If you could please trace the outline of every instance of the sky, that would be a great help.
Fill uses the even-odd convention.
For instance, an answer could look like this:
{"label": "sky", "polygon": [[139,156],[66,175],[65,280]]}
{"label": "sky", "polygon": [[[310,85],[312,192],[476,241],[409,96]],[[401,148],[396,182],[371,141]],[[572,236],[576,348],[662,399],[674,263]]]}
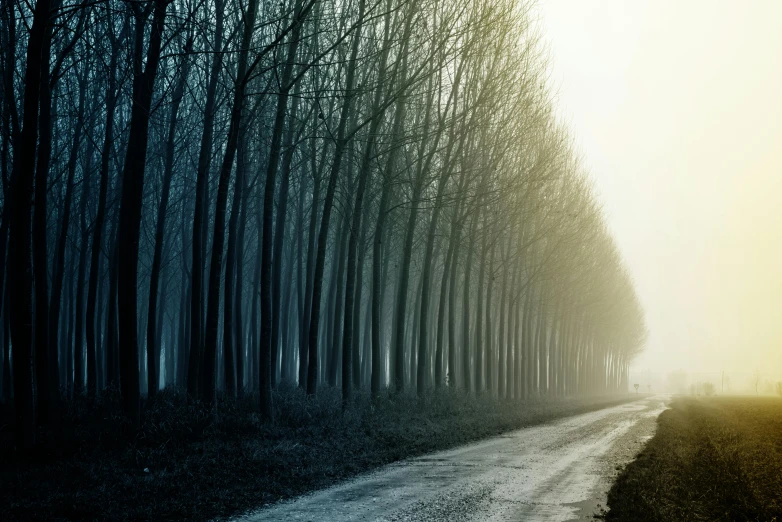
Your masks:
{"label": "sky", "polygon": [[631,366],[638,371],[667,372],[680,369],[692,372],[760,372],[782,375],[782,1],[774,0],[538,0],[536,13],[549,58],[550,78],[559,115],[569,128],[597,189],[607,221],[633,277],[645,312],[649,335],[645,351]]}

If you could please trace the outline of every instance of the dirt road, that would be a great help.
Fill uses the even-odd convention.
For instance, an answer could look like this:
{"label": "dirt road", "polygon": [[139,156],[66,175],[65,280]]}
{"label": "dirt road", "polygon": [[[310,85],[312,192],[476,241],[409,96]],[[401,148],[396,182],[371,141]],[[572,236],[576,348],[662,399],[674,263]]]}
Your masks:
{"label": "dirt road", "polygon": [[266,508],[239,519],[243,522],[284,521],[551,521],[589,520],[603,508],[606,494],[619,468],[630,461],[654,432],[657,417],[664,408],[665,397],[653,397],[520,430],[465,446],[395,463],[337,486]]}

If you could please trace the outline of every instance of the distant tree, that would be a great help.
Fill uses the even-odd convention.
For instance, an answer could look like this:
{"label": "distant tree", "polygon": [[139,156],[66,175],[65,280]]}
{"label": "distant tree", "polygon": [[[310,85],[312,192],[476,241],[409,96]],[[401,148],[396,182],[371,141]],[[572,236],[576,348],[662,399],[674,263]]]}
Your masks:
{"label": "distant tree", "polygon": [[755,391],[756,395],[759,395],[759,386],[762,380],[762,376],[758,370],[756,370],[752,375],[750,381],[750,382],[753,387]]}

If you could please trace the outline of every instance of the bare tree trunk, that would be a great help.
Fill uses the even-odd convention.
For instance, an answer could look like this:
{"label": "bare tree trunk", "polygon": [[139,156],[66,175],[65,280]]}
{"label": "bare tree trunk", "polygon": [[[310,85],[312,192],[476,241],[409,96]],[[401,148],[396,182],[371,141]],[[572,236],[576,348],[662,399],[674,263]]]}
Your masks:
{"label": "bare tree trunk", "polygon": [[[335,142],[335,148],[333,161],[325,196],[324,205],[318,237],[316,258],[314,272],[312,305],[309,328],[309,366],[317,370],[317,352],[321,301],[322,285],[329,226],[337,182],[344,153],[347,144],[346,129],[351,103],[354,96],[357,44],[354,43],[346,73],[345,96],[340,115]],[[317,385],[316,374],[310,370],[308,374],[307,394],[315,394]],[[360,39],[365,4],[365,0],[360,0],[360,17],[354,41]]]}
{"label": "bare tree trunk", "polygon": [[514,357],[513,380],[513,390],[514,398],[518,401],[523,398],[522,386],[523,372],[523,363],[522,358],[526,356],[522,352],[522,347],[521,328],[522,324],[521,301],[521,296],[520,294],[515,297],[516,305],[514,311],[513,319],[515,323],[514,334]]}
{"label": "bare tree trunk", "polygon": [[[296,0],[290,40],[288,45],[286,61],[282,74],[275,116],[274,126],[270,148],[265,181],[262,231],[261,236],[261,278],[260,282],[261,294],[260,300],[261,304],[260,360],[261,368],[261,414],[266,418],[270,418],[272,413],[271,390],[275,380],[277,340],[273,338],[273,323],[277,323],[279,329],[279,316],[279,306],[273,308],[272,293],[272,275],[273,263],[277,263],[278,259],[272,259],[272,252],[274,241],[272,234],[274,211],[273,204],[276,185],[276,178],[281,152],[281,148],[289,91],[292,86],[292,75],[300,38],[302,22],[313,5],[315,0],[311,0],[307,6],[303,6],[302,0]],[[283,180],[284,197],[287,208],[287,180]],[[281,208],[282,224],[277,226],[284,227],[285,210]],[[279,251],[281,256],[282,244]]]}
{"label": "bare tree trunk", "polygon": [[35,354],[38,420],[43,421],[48,420],[50,412],[50,404],[55,397],[50,391],[51,358],[49,353],[48,294],[47,216],[47,193],[52,143],[52,97],[50,77],[50,67],[52,24],[47,22],[41,57],[40,83],[39,142],[35,176],[33,230],[33,264],[35,288]]}
{"label": "bare tree trunk", "polygon": [[346,216],[342,220],[341,232],[339,234],[339,241],[335,245],[332,262],[337,266],[331,283],[333,286],[335,295],[331,304],[332,312],[330,316],[331,326],[331,342],[329,347],[330,357],[328,377],[329,386],[336,387],[340,357],[340,349],[342,345],[342,314],[344,310],[342,306],[344,293],[344,280],[346,256],[346,247],[348,236],[350,232],[350,223]]}
{"label": "bare tree trunk", "polygon": [[[237,169],[229,226],[226,266],[224,302],[223,333],[224,372],[225,386],[225,395],[236,396],[237,384],[236,376],[237,372],[234,363],[234,341],[239,339],[234,322],[234,307],[237,306],[236,313],[240,315],[241,301],[237,301],[234,295],[234,287],[237,278],[236,273],[241,271],[241,257],[237,258],[237,224],[241,210],[243,198],[242,192],[244,187],[244,152],[238,152]],[[240,141],[244,141],[243,135],[246,129],[242,129]],[[237,352],[236,361],[240,361],[241,357]],[[241,295],[237,284],[237,294]],[[239,371],[243,368],[239,364]],[[239,379],[241,387],[241,376]]]}
{"label": "bare tree trunk", "polygon": [[204,349],[203,312],[204,291],[203,287],[205,238],[207,228],[205,210],[207,205],[206,196],[213,143],[214,124],[216,109],[216,92],[223,56],[224,0],[214,0],[215,26],[212,61],[207,84],[203,126],[197,170],[192,249],[191,287],[190,336],[191,345],[188,364],[188,378],[187,391],[193,397],[199,397],[202,377],[201,370]]}
{"label": "bare tree trunk", "polygon": [[35,443],[35,363],[33,355],[33,296],[32,233],[31,206],[33,198],[33,184],[35,173],[36,145],[38,134],[38,110],[39,106],[42,50],[47,48],[47,28],[50,6],[50,0],[38,0],[33,10],[33,21],[28,40],[26,56],[23,123],[18,150],[15,148],[11,187],[12,200],[9,245],[9,273],[13,275],[9,280],[10,300],[14,305],[10,309],[14,364],[14,399],[16,424],[15,431],[17,447],[31,448]]}
{"label": "bare tree trunk", "polygon": [[546,312],[542,292],[541,292],[537,325],[535,332],[535,346],[538,362],[537,375],[538,391],[538,395],[545,395],[547,385],[546,378],[546,357],[545,334],[547,326],[546,323]]}
{"label": "bare tree trunk", "polygon": [[119,249],[117,242],[117,223],[115,219],[110,238],[112,246],[110,250],[109,265],[109,300],[107,314],[107,336],[106,344],[107,366],[107,385],[112,386],[118,384],[119,372],[119,355],[118,350],[119,342],[117,334],[118,328],[117,305],[118,277],[117,279]]}
{"label": "bare tree trunk", "polygon": [[[513,332],[515,331],[517,319],[517,310],[518,296],[513,296],[513,291],[516,287],[518,270],[514,268],[509,293],[508,291],[507,318],[505,344],[506,358],[504,376],[505,390],[501,392],[506,399],[514,398],[514,387],[517,376],[515,369],[517,367],[519,354],[517,344],[514,340]],[[508,245],[508,253],[510,253],[511,245],[510,246],[511,239],[509,236]],[[509,259],[506,255],[506,263]]]}
{"label": "bare tree trunk", "polygon": [[[425,392],[427,386],[426,377],[429,372],[427,365],[428,357],[428,320],[431,292],[432,260],[438,220],[442,205],[442,198],[450,171],[447,164],[443,168],[443,172],[438,181],[438,186],[431,218],[429,224],[423,263],[423,272],[421,278],[421,292],[420,296],[421,302],[419,321],[420,326],[419,330],[417,380],[417,389],[419,397]],[[436,360],[441,361],[442,357],[441,343],[436,347]],[[440,362],[435,365],[436,383],[438,380],[438,374],[441,375]],[[446,264],[450,264],[450,259],[446,259]],[[452,254],[452,250],[449,246],[449,254]],[[441,302],[445,301],[443,295]]]}
{"label": "bare tree trunk", "polygon": [[[407,222],[399,276],[399,284],[396,299],[396,309],[394,319],[394,334],[392,338],[392,354],[395,377],[395,388],[398,393],[404,386],[405,331],[406,331],[408,291],[410,276],[410,267],[412,259],[412,250],[415,228],[417,220],[420,199],[425,177],[423,168],[419,168],[415,179],[410,203],[411,207]],[[426,111],[423,134],[427,133],[430,118],[432,97],[430,95],[429,106]],[[411,360],[415,356],[411,354]]]}
{"label": "bare tree trunk", "polygon": [[118,245],[118,294],[120,374],[123,409],[136,424],[139,420],[140,408],[137,307],[138,288],[137,281],[140,225],[150,110],[153,90],[159,62],[167,3],[163,0],[155,0],[153,17],[145,65],[142,70],[144,39],[147,13],[142,13],[141,7],[134,6],[134,15],[136,26],[133,55],[134,63],[133,100],[128,142],[122,180],[122,193],[119,215]]}
{"label": "bare tree trunk", "polygon": [[[7,42],[4,46],[3,83],[3,106],[2,129],[3,134],[2,147],[0,154],[0,171],[2,176],[3,209],[0,230],[0,310],[4,311],[4,322],[8,315],[5,305],[7,292],[6,279],[6,268],[8,232],[10,223],[12,192],[10,185],[10,150],[20,132],[14,81],[14,72],[16,68],[16,17],[14,9],[14,2],[6,2],[0,11],[5,21],[6,31],[5,35]],[[3,380],[3,387],[10,384],[10,372],[9,378]],[[4,339],[10,335],[8,328],[4,328]],[[3,395],[6,399],[10,399],[10,392]],[[4,372],[8,369],[9,365],[4,365]],[[52,384],[54,391],[59,386]]]}
{"label": "bare tree trunk", "polygon": [[[77,115],[67,168],[67,174],[65,194],[62,206],[62,215],[60,219],[60,231],[58,236],[53,264],[52,290],[50,300],[49,325],[49,334],[50,352],[56,354],[59,350],[59,328],[60,312],[62,304],[62,290],[65,271],[65,257],[68,233],[70,222],[75,173],[78,159],[78,154],[84,122],[84,112],[87,82],[86,75],[80,76]],[[68,381],[66,385],[70,383],[70,372],[66,372]],[[66,366],[71,362],[69,357]]]}
{"label": "bare tree trunk", "polygon": [[[382,376],[381,347],[382,326],[381,321],[383,294],[384,290],[381,280],[382,259],[382,245],[391,193],[391,175],[395,171],[400,147],[393,146],[386,163],[385,171],[381,175],[381,192],[379,208],[374,234],[372,282],[373,280],[372,311],[372,351],[373,367],[371,382],[372,395],[375,399],[379,395],[380,381]],[[405,25],[402,37],[403,46],[393,76],[399,86],[405,86],[407,75],[407,55],[414,16],[417,8],[417,3],[412,3],[405,16]],[[393,137],[401,136],[406,110],[406,99],[403,93],[400,93],[396,103],[391,133]],[[403,360],[396,361],[392,345],[391,350],[390,384],[399,390],[401,386],[397,379],[403,379]]]}
{"label": "bare tree trunk", "polygon": [[364,320],[362,346],[361,348],[363,353],[361,364],[361,371],[362,375],[361,380],[362,383],[371,383],[372,369],[373,362],[372,353],[372,346],[371,333],[372,329],[371,322],[371,293],[366,296],[366,305],[364,308]]}
{"label": "bare tree trunk", "polygon": [[[381,322],[383,289],[381,280],[383,245],[383,235],[387,213],[388,202],[390,195],[390,181],[383,175],[381,181],[382,188],[373,244],[371,314],[372,312],[372,359],[371,392],[372,397],[376,399],[379,395],[384,372],[384,365],[381,359],[382,348],[381,343]],[[397,110],[399,113],[399,104]]]}
{"label": "bare tree trunk", "polygon": [[[419,395],[423,394],[427,385],[425,381],[428,374],[427,362],[429,358],[428,320],[431,292],[432,262],[438,222],[443,203],[443,195],[454,164],[453,157],[458,156],[462,148],[466,134],[465,132],[461,138],[455,155],[453,149],[456,144],[456,124],[454,120],[451,128],[443,162],[438,180],[433,210],[428,229],[421,280],[421,293],[420,324],[418,350],[417,390]],[[452,104],[455,121],[456,110],[459,97],[459,89],[465,61],[462,61],[457,69],[452,90],[445,107],[444,113],[447,114]],[[453,247],[449,245],[442,281],[443,285],[441,290],[438,329],[442,334],[442,320],[446,291],[445,286],[447,274],[453,252]],[[442,339],[438,336],[435,353],[435,385],[439,387],[442,376]],[[444,127],[441,121],[434,139],[433,151],[437,149]],[[423,171],[428,172],[434,155],[430,154],[426,161]],[[459,192],[463,187],[465,177],[463,173],[459,183]]]}
{"label": "bare tree trunk", "polygon": [[521,378],[524,379],[524,398],[528,399],[532,393],[533,389],[533,375],[532,371],[533,365],[533,356],[531,342],[532,337],[531,332],[531,322],[530,318],[532,314],[530,310],[532,302],[532,294],[533,290],[531,286],[528,286],[525,297],[521,332],[521,347],[524,366]]}
{"label": "bare tree trunk", "polygon": [[175,327],[175,323],[171,321],[168,328],[168,337],[165,344],[165,363],[164,388],[174,384],[176,351],[175,347],[178,333]]}
{"label": "bare tree trunk", "polygon": [[[313,352],[309,347],[309,326],[311,317],[315,256],[315,246],[317,226],[317,216],[318,202],[320,195],[320,178],[318,170],[315,166],[316,160],[316,149],[313,142],[311,153],[311,170],[313,177],[313,188],[312,203],[310,211],[308,246],[307,254],[306,277],[304,309],[299,341],[300,347],[299,387],[303,389],[309,389],[309,382],[317,383],[317,349]],[[316,366],[310,367],[311,363]]]}
{"label": "bare tree trunk", "polygon": [[255,264],[255,273],[252,285],[251,326],[248,354],[252,354],[248,359],[248,378],[250,382],[250,390],[256,390],[259,383],[260,371],[261,365],[257,348],[260,344],[258,337],[258,329],[260,321],[259,306],[260,295],[259,288],[260,280],[262,237],[261,239],[262,229],[261,213],[260,211],[256,213],[257,250]]}
{"label": "bare tree trunk", "polygon": [[[282,143],[282,161],[279,197],[277,199],[277,205],[278,209],[273,242],[272,272],[271,339],[272,368],[276,368],[276,356],[278,347],[280,343],[280,331],[282,321],[288,319],[281,309],[283,251],[290,182],[291,166],[294,152],[293,145],[295,126],[298,110],[300,89],[298,81],[291,104],[287,127]],[[295,61],[300,31],[296,31],[292,36],[295,40],[291,42],[292,50],[289,49],[289,58]],[[292,62],[289,68],[288,63],[282,73],[287,75],[288,83],[292,72]],[[287,103],[287,92],[280,95],[279,103]],[[272,371],[272,387],[276,385],[275,378],[276,372]],[[280,150],[275,160],[279,161]],[[285,107],[283,104],[283,125]],[[283,351],[287,348],[283,345]]]}
{"label": "bare tree trunk", "polygon": [[79,209],[81,242],[79,249],[79,262],[76,285],[76,302],[75,306],[76,318],[74,352],[74,393],[82,393],[84,389],[84,308],[85,304],[84,293],[84,283],[86,272],[88,242],[89,238],[87,220],[87,203],[90,197],[91,179],[91,157],[92,147],[88,145],[86,154],[87,158],[83,170],[81,193]]}
{"label": "bare tree trunk", "polygon": [[483,330],[484,316],[483,312],[484,302],[484,285],[486,266],[487,242],[487,233],[485,229],[488,225],[488,219],[484,219],[484,223],[482,227],[483,236],[482,241],[477,291],[476,332],[474,359],[474,388],[477,395],[484,391],[483,376],[483,358],[484,354],[483,345]]}
{"label": "bare tree trunk", "polygon": [[[10,313],[3,313],[3,371],[2,396],[4,401],[11,402],[12,376],[10,356]],[[4,308],[7,312],[10,302],[10,291],[7,284],[3,296]]]}
{"label": "bare tree trunk", "polygon": [[499,318],[499,328],[497,337],[498,341],[498,347],[497,384],[496,389],[498,398],[504,399],[507,397],[505,384],[506,378],[505,370],[510,366],[506,362],[506,351],[510,353],[509,346],[506,335],[506,307],[508,280],[508,272],[510,244],[511,235],[508,234],[507,244],[502,259],[502,269],[501,288]]}
{"label": "bare tree trunk", "polygon": [[360,327],[361,311],[360,306],[362,298],[363,282],[363,273],[366,249],[365,247],[366,239],[366,226],[362,226],[363,219],[359,224],[361,230],[360,234],[358,258],[357,262],[354,287],[354,298],[351,304],[351,314],[353,317],[352,329],[350,333],[352,340],[351,353],[352,351],[352,384],[355,389],[360,389],[362,380],[361,371],[360,349],[361,333]]}
{"label": "bare tree trunk", "polygon": [[410,385],[410,390],[415,390],[416,382],[416,371],[418,363],[417,356],[417,343],[418,333],[420,326],[421,294],[422,282],[420,276],[417,281],[417,288],[412,291],[415,298],[414,305],[409,314],[410,327],[409,330],[410,333],[408,343],[410,348],[409,353],[409,372],[407,375],[407,381]]}
{"label": "bare tree trunk", "polygon": [[[356,284],[357,275],[356,258],[359,238],[361,234],[364,196],[370,172],[370,163],[375,146],[377,131],[382,120],[380,110],[381,94],[383,90],[388,53],[388,41],[390,17],[390,10],[387,10],[384,22],[383,50],[381,54],[378,83],[380,87],[376,89],[372,107],[372,117],[361,165],[359,169],[355,200],[352,211],[352,222],[349,228],[350,238],[348,243],[346,285],[344,307],[343,366],[342,389],[343,404],[350,400],[352,395],[351,376],[354,383],[359,380],[357,343],[354,339],[358,329],[358,315],[353,308],[360,303],[361,280]],[[351,61],[356,61],[361,28],[359,27],[351,52]],[[366,1],[361,0],[359,7],[359,20],[363,19]]]}
{"label": "bare tree trunk", "polygon": [[[457,341],[455,324],[457,287],[456,286],[456,278],[458,270],[458,260],[460,252],[462,223],[458,223],[452,230],[449,240],[453,245],[453,253],[450,268],[449,280],[448,285],[449,289],[448,308],[448,372],[447,374],[448,386],[453,389],[457,389],[456,352],[456,341]],[[442,335],[438,335],[438,343],[442,343]],[[444,272],[443,282],[444,284],[446,275]],[[459,219],[466,219],[466,217]]]}
{"label": "bare tree trunk", "polygon": [[281,343],[281,381],[287,381],[291,382],[294,378],[293,366],[295,354],[290,343],[289,331],[292,320],[291,304],[293,293],[292,289],[295,266],[293,259],[294,242],[290,241],[287,248],[287,261],[285,275],[283,278],[285,282],[284,296],[282,300],[281,311],[280,337]]}
{"label": "bare tree trunk", "polygon": [[[492,333],[493,323],[491,313],[494,272],[494,262],[496,249],[493,240],[490,240],[490,250],[486,289],[485,330],[486,328],[484,351],[485,389],[491,395],[493,390],[492,363],[494,356],[492,337]],[[487,234],[491,231],[487,231]]]}
{"label": "bare tree trunk", "polygon": [[187,333],[189,330],[187,322],[189,306],[190,302],[188,298],[191,279],[187,270],[185,255],[185,242],[184,219],[183,224],[181,237],[182,243],[182,264],[180,288],[180,300],[179,331],[177,347],[176,373],[175,384],[181,388],[186,385],[186,374],[187,350],[189,345],[187,342]]}
{"label": "bare tree trunk", "polygon": [[[106,202],[108,189],[110,156],[113,148],[115,112],[117,101],[117,93],[115,72],[117,65],[120,48],[118,41],[109,29],[108,34],[111,39],[112,49],[109,64],[107,71],[108,81],[106,92],[106,118],[99,176],[100,182],[98,200],[98,207],[96,212],[91,250],[90,272],[88,286],[86,317],[88,359],[96,351],[95,325],[96,315],[96,296],[98,289],[102,241],[106,210]],[[88,377],[88,391],[91,395],[95,390],[90,386]]]}
{"label": "bare tree trunk", "polygon": [[[245,385],[244,375],[245,367],[245,340],[243,334],[243,280],[244,268],[243,263],[245,248],[244,240],[247,221],[246,213],[247,203],[247,189],[243,187],[240,203],[241,207],[238,219],[240,223],[237,242],[235,301],[235,343],[236,365],[236,386],[238,395],[243,396]],[[244,132],[237,151],[237,180],[241,179],[244,185],[248,166],[247,153],[247,138]],[[241,168],[241,174],[238,173]]]}
{"label": "bare tree trunk", "polygon": [[478,218],[478,212],[474,210],[469,235],[470,237],[464,275],[463,304],[463,323],[462,346],[462,353],[463,361],[462,368],[464,388],[468,393],[472,391],[471,374],[470,325],[470,284],[475,238],[475,234]]}
{"label": "bare tree trunk", "polygon": [[[448,283],[455,246],[454,238],[454,225],[451,229],[450,238],[442,273],[438,309],[435,352],[434,384],[437,389],[441,388],[444,384],[443,380],[445,362],[443,356],[443,347],[445,331],[445,316],[447,305],[448,287]],[[452,342],[451,338],[448,342]]]}
{"label": "bare tree trunk", "polygon": [[252,0],[248,6],[239,56],[232,108],[227,139],[219,177],[215,214],[213,239],[206,321],[206,336],[204,346],[204,373],[202,399],[210,403],[214,401],[215,387],[215,370],[219,322],[220,284],[221,285],[223,252],[225,239],[225,218],[230,176],[239,140],[239,134],[247,82],[248,55],[254,29],[258,0]]}
{"label": "bare tree trunk", "polygon": [[298,294],[297,307],[299,326],[297,330],[299,348],[298,349],[298,360],[299,364],[298,369],[297,382],[299,387],[303,388],[306,378],[306,350],[301,349],[304,345],[302,337],[304,321],[305,306],[304,301],[304,280],[305,276],[304,265],[304,208],[304,198],[305,194],[304,185],[304,173],[302,172],[299,184],[299,198],[297,212],[297,241],[298,247],[297,264],[298,268],[297,273],[297,290]]}
{"label": "bare tree trunk", "polygon": [[173,92],[166,141],[161,197],[158,208],[153,258],[150,275],[147,333],[147,365],[149,373],[147,391],[149,398],[154,397],[158,391],[160,353],[160,348],[157,336],[157,330],[160,326],[157,321],[157,314],[159,291],[159,284],[163,250],[166,228],[165,228],[171,184],[173,178],[175,149],[176,128],[178,123],[178,114],[183,97],[190,64],[188,56],[192,51],[193,40],[189,37],[183,52],[183,61],[177,82]]}
{"label": "bare tree trunk", "polygon": [[[548,340],[546,341],[547,361],[547,394],[551,396],[556,395],[555,380],[555,363],[556,349],[554,344],[555,342],[555,335],[557,326],[558,304],[557,304],[551,317],[551,325],[548,334]],[[545,329],[543,334],[545,340],[546,334]]]}

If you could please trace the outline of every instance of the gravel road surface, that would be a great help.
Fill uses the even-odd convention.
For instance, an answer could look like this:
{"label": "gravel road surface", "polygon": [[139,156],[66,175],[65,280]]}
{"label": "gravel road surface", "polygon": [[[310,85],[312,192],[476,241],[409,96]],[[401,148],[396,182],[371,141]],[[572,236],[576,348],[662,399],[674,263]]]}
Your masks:
{"label": "gravel road surface", "polygon": [[515,431],[461,447],[395,463],[336,486],[271,506],[235,520],[240,522],[285,521],[339,522],[348,521],[555,521],[590,520],[603,509],[607,492],[619,469],[635,457],[643,445],[654,433],[657,416],[664,410],[667,397],[656,396]]}

